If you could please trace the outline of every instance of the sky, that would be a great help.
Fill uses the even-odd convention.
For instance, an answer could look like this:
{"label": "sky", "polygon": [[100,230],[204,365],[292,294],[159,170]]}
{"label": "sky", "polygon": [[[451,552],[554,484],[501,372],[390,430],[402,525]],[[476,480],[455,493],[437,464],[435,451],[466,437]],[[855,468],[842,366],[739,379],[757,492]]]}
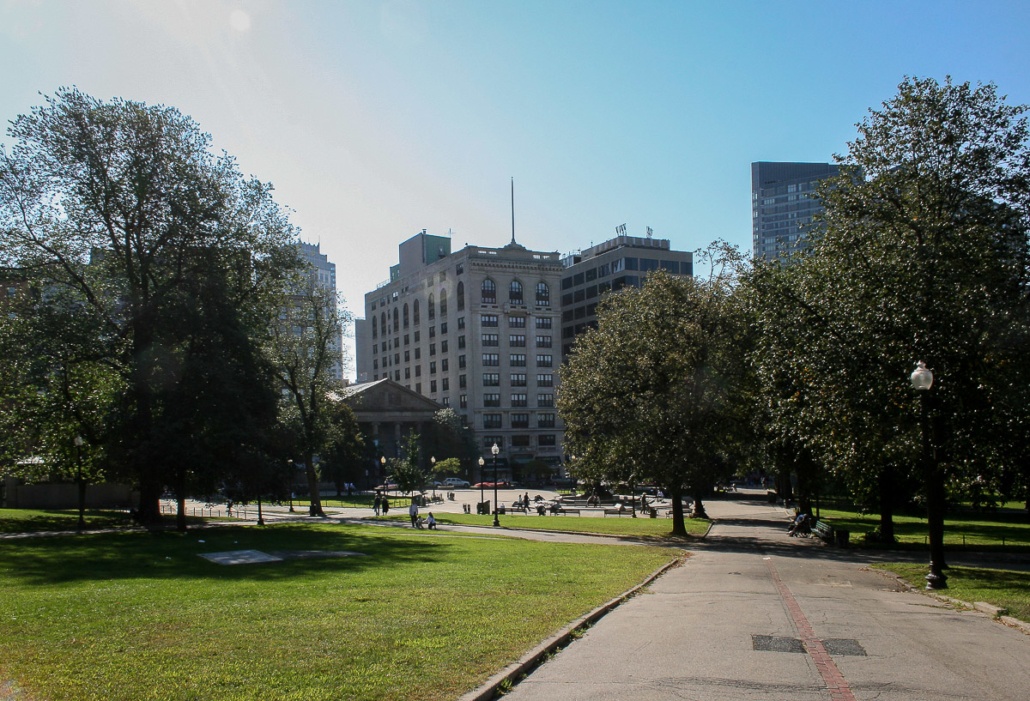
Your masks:
{"label": "sky", "polygon": [[100,99],[121,98],[177,107],[212,135],[214,146],[235,156],[241,171],[274,185],[276,201],[292,210],[291,221],[337,265],[338,288],[354,316],[362,317],[364,294],[386,280],[400,242],[421,231],[452,237],[452,245],[504,246],[512,236],[511,189],[514,180],[516,241],[531,249],[567,254],[611,238],[623,223],[629,235],[643,236],[648,227],[678,250],[696,250],[719,238],[750,252],[750,164],[755,161],[830,161],[856,137],[855,124],[894,95],[905,76],[993,83],[1015,104],[1030,103],[1030,1],[934,1],[612,0],[0,0],[0,120],[6,124],[64,86],[74,86]]}

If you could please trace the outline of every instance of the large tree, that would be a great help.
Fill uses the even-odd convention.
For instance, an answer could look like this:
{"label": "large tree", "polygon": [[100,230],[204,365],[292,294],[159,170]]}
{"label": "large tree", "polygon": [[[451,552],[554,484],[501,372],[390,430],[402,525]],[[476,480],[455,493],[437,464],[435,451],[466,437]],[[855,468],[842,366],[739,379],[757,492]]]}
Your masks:
{"label": "large tree", "polygon": [[748,329],[734,289],[742,261],[734,249],[719,244],[699,254],[695,269],[709,267],[705,278],[676,278],[661,272],[650,274],[640,289],[627,289],[608,295],[598,307],[598,326],[578,339],[569,363],[562,368],[558,407],[566,427],[566,449],[577,456],[573,469],[578,476],[596,480],[656,482],[668,489],[673,501],[673,533],[685,534],[681,496],[688,492],[694,495],[697,515],[703,515],[703,498],[717,480],[730,474],[748,444],[747,372],[743,362]]}
{"label": "large tree", "polygon": [[107,452],[114,467],[133,480],[140,491],[139,516],[145,523],[159,520],[158,498],[168,478],[166,408],[162,392],[180,381],[184,350],[193,332],[176,323],[188,282],[218,276],[225,304],[236,309],[240,327],[256,337],[275,307],[283,276],[296,266],[295,232],[271,196],[271,186],[241,175],[231,157],[211,153],[210,138],[178,110],[120,99],[104,102],[72,89],[61,89],[41,106],[15,119],[8,132],[15,145],[0,152],[0,263],[19,268],[44,295],[75,299],[77,312],[101,344],[103,361],[125,383],[112,416],[113,426]]}
{"label": "large tree", "polygon": [[[780,372],[790,390],[773,399],[779,411],[797,416],[797,437],[856,476],[901,481],[917,476],[928,510],[932,586],[942,586],[945,485],[995,479],[1025,461],[1028,438],[1028,273],[1030,208],[1030,154],[1025,107],[1009,105],[994,86],[910,78],[901,83],[897,94],[858,125],[859,134],[840,161],[843,174],[819,189],[826,208],[821,231],[813,232],[813,248],[788,272],[764,271],[768,332],[784,317],[768,309],[777,304],[788,308],[796,319],[773,353],[766,356],[763,375]],[[909,386],[909,375],[921,359],[933,370],[934,388],[920,395]]]}

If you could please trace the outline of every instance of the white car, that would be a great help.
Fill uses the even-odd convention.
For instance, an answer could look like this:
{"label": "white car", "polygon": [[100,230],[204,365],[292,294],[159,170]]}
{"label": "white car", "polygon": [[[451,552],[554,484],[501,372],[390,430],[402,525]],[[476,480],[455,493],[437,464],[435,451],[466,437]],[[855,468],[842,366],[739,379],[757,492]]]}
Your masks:
{"label": "white car", "polygon": [[465,488],[469,488],[470,484],[468,481],[454,477],[448,477],[443,480],[443,487],[451,489]]}

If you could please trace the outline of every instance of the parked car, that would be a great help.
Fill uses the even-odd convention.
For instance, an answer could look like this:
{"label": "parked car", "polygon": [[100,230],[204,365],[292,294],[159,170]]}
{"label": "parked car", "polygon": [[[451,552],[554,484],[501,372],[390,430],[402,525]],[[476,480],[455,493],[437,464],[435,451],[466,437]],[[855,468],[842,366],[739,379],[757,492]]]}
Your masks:
{"label": "parked car", "polygon": [[454,477],[448,477],[443,480],[442,486],[450,489],[469,488],[470,484],[468,481]]}

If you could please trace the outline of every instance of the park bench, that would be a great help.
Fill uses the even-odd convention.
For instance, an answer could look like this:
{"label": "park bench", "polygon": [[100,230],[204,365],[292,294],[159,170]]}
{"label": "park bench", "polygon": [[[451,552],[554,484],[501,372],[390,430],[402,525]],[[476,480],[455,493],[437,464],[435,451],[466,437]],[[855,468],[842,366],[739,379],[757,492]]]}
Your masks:
{"label": "park bench", "polygon": [[820,538],[826,542],[832,544],[834,540],[834,532],[833,528],[824,522],[816,520],[810,529],[812,534]]}
{"label": "park bench", "polygon": [[568,508],[562,507],[557,510],[557,515],[563,515],[576,514],[578,517],[581,513],[581,508]]}
{"label": "park bench", "polygon": [[631,509],[620,508],[616,507],[609,507],[603,509],[604,516],[613,515],[621,516],[626,515],[632,516],[633,512]]}

